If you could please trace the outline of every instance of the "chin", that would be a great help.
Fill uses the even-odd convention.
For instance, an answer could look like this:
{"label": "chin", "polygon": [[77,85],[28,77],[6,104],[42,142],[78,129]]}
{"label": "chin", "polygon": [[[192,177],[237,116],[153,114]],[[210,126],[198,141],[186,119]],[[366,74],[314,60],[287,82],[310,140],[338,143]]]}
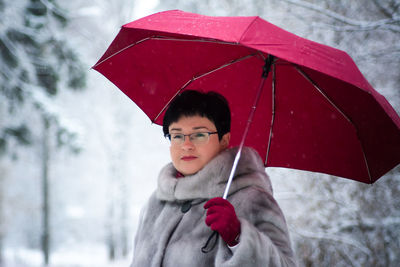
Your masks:
{"label": "chin", "polygon": [[196,162],[190,162],[192,163],[186,162],[181,162],[181,163],[178,169],[176,165],[175,167],[178,171],[186,176],[188,175],[192,175],[198,172],[202,167],[203,166],[198,166],[198,164],[193,164]]}
{"label": "chin", "polygon": [[198,170],[196,171],[182,171],[181,173],[185,175],[186,176],[192,175],[198,172]]}
{"label": "chin", "polygon": [[187,175],[192,175],[197,173],[201,168],[183,168],[182,170],[181,168],[181,172],[179,169],[180,172],[186,176]]}

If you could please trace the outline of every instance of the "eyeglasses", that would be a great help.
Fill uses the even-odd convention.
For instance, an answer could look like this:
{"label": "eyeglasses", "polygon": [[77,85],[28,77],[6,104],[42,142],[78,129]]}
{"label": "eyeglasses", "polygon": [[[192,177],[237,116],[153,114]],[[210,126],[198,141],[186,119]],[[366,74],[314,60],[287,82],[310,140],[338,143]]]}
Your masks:
{"label": "eyeglasses", "polygon": [[174,133],[170,134],[166,134],[165,136],[171,143],[171,145],[182,145],[185,141],[185,137],[188,136],[190,141],[195,145],[200,145],[207,144],[209,140],[210,135],[212,134],[216,134],[219,132],[197,132],[190,134]]}

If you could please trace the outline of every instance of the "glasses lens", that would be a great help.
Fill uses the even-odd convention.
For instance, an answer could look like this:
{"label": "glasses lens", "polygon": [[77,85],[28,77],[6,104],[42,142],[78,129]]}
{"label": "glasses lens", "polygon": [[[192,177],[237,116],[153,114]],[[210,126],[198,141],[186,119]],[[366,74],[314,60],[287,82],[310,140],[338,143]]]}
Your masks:
{"label": "glasses lens", "polygon": [[190,139],[192,143],[197,144],[204,144],[208,141],[209,137],[209,135],[208,133],[204,133],[200,132],[198,133],[194,133],[190,135]]}
{"label": "glasses lens", "polygon": [[[200,132],[196,133],[193,133],[189,135],[188,134],[190,142],[197,145],[201,144],[205,144],[208,142],[209,138],[209,133],[207,132]],[[174,133],[172,134],[168,134],[167,136],[170,141],[172,145],[182,145],[185,141],[185,135],[180,133]]]}
{"label": "glasses lens", "polygon": [[170,140],[172,144],[180,144],[184,143],[184,138],[186,137],[182,134],[178,134],[177,133],[173,134],[170,134]]}

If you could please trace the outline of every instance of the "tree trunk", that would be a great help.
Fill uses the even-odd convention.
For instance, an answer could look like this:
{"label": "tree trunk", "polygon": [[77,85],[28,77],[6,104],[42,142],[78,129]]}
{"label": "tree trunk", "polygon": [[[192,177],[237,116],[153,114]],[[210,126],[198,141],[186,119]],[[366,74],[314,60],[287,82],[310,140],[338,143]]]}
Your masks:
{"label": "tree trunk", "polygon": [[121,206],[120,227],[120,234],[121,256],[125,257],[126,256],[127,256],[129,252],[128,245],[128,234],[129,236],[128,229],[128,224],[127,226],[128,220],[128,212],[127,187],[125,182],[123,179],[121,186]]}
{"label": "tree trunk", "polygon": [[[3,243],[3,239],[4,239],[3,234],[0,229],[0,267],[3,266],[3,260],[4,262],[3,253],[3,248],[4,250]],[[0,211],[1,213],[1,209]],[[1,225],[1,221],[0,223]]]}
{"label": "tree trunk", "polygon": [[[0,267],[2,266],[3,260],[3,233],[4,225],[3,218],[2,213],[3,215],[2,205],[3,201],[2,194],[2,187],[3,189],[1,182],[2,184],[1,178],[2,180],[2,176],[0,176]],[[1,168],[0,170],[1,172]]]}
{"label": "tree trunk", "polygon": [[109,204],[108,213],[107,232],[108,230],[107,236],[108,258],[110,261],[114,261],[116,257],[116,242],[115,233],[114,228],[115,230],[114,219],[114,212],[115,214],[114,207],[114,202],[112,198]]}
{"label": "tree trunk", "polygon": [[49,132],[50,124],[49,119],[43,116],[43,129],[42,152],[42,195],[43,199],[42,208],[42,238],[41,242],[42,248],[43,261],[46,266],[49,264],[50,248],[50,226],[49,222],[50,218],[49,213],[50,213],[49,200],[49,179],[48,175],[49,169]]}

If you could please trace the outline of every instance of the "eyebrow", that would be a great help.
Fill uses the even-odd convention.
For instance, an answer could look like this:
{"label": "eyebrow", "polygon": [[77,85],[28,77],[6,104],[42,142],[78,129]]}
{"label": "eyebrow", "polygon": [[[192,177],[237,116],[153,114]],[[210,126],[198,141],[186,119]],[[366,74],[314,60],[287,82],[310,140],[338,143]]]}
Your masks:
{"label": "eyebrow", "polygon": [[[198,126],[196,127],[191,128],[194,130],[204,129],[209,130],[207,127],[203,126]],[[182,128],[173,128],[169,131],[182,131]]]}

